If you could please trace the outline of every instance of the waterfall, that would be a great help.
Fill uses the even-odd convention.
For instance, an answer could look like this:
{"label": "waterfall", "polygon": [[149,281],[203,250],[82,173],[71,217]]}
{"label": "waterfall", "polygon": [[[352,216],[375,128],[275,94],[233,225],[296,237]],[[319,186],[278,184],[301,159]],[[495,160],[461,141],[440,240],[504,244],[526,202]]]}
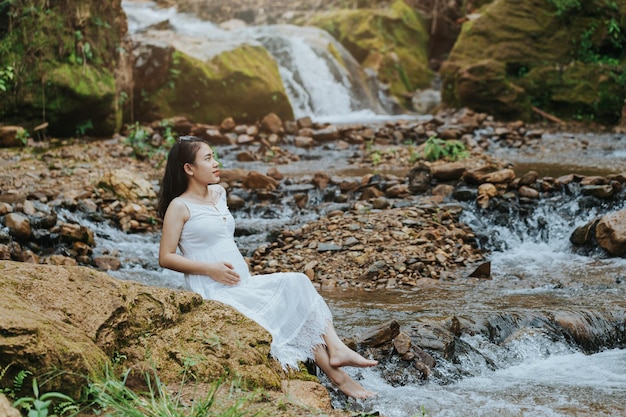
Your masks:
{"label": "waterfall", "polygon": [[157,37],[161,41],[166,41],[188,55],[207,61],[218,54],[243,44],[262,45],[275,59],[296,118],[308,116],[319,122],[357,122],[393,119],[394,102],[385,96],[375,76],[362,68],[345,48],[325,31],[314,27],[301,27],[287,24],[237,28],[230,30],[225,30],[210,22],[200,20],[193,16],[177,12],[175,8],[159,8],[152,2],[141,2],[123,1],[122,4],[128,19],[129,32],[132,36],[145,35],[153,25],[165,23],[173,35]]}

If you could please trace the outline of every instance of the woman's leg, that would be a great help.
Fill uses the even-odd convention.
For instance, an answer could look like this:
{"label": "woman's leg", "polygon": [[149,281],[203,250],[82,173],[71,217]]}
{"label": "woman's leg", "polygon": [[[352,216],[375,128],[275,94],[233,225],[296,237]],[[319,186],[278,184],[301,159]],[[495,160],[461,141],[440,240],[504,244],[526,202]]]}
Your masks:
{"label": "woman's leg", "polygon": [[360,399],[371,397],[376,395],[375,393],[368,390],[355,381],[342,369],[331,365],[330,358],[327,350],[323,345],[319,345],[315,351],[315,362],[328,377],[334,385],[346,395],[352,397]]}
{"label": "woman's leg", "polygon": [[377,366],[378,361],[374,360],[370,360],[365,358],[345,345],[343,341],[340,339],[331,323],[329,325],[324,337],[327,347],[327,353],[329,357],[329,365],[336,368],[344,366],[367,367]]}

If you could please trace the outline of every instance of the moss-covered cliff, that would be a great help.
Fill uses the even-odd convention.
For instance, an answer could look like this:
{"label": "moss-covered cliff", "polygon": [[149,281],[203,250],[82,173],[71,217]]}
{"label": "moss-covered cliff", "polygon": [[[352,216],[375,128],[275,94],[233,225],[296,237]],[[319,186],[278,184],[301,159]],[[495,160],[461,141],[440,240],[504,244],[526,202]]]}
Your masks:
{"label": "moss-covered cliff", "polygon": [[567,119],[595,120],[606,123],[615,123],[619,119],[626,94],[626,73],[623,66],[626,61],[626,0],[608,2],[596,0],[586,2],[554,0],[531,0],[524,2],[497,0],[481,9],[479,18],[464,24],[463,30],[442,70],[443,80],[443,99],[446,105],[457,107],[465,106],[509,118],[531,118],[533,106]]}
{"label": "moss-covered cliff", "polygon": [[116,131],[120,126],[115,75],[118,64],[122,39],[127,29],[126,19],[119,0],[104,2],[89,0],[78,2],[67,0],[51,2],[44,0],[16,0],[0,2],[0,83],[5,87],[0,92],[0,121],[24,125],[28,129],[45,122],[49,123],[48,132],[61,136],[80,134],[107,135]]}

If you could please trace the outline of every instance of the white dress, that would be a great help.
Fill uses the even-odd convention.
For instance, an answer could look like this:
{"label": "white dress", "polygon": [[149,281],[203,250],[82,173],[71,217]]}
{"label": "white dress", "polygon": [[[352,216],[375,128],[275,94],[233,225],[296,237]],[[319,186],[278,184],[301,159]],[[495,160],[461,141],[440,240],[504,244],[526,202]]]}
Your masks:
{"label": "white dress", "polygon": [[285,369],[298,367],[298,362],[314,358],[314,347],[325,343],[322,337],[332,319],[331,311],[305,274],[292,272],[257,275],[251,275],[247,264],[236,245],[234,239],[235,221],[227,206],[225,189],[218,185],[210,185],[211,190],[220,194],[218,202],[214,205],[196,204],[183,199],[191,214],[183,228],[179,244],[182,255],[188,258],[208,262],[230,262],[241,277],[240,283],[235,286],[228,286],[220,283],[205,275],[185,275],[186,286],[190,290],[200,294],[203,298],[222,302],[231,306],[266,329],[272,335],[271,355],[279,361]]}

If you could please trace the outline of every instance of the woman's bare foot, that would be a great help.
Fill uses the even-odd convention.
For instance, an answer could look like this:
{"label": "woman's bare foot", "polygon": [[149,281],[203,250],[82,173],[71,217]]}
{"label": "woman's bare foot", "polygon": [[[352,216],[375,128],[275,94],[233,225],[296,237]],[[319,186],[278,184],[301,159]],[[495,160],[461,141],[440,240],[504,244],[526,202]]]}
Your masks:
{"label": "woman's bare foot", "polygon": [[372,367],[377,365],[378,361],[374,360],[370,360],[365,358],[356,352],[346,347],[343,349],[338,349],[335,351],[329,351],[330,361],[330,365],[334,367],[352,366],[355,367]]}
{"label": "woman's bare foot", "polygon": [[346,395],[358,399],[364,399],[373,397],[377,395],[376,393],[368,390],[355,381],[347,375],[345,375],[342,382],[335,384],[339,390],[340,390]]}
{"label": "woman's bare foot", "polygon": [[[376,395],[376,393],[369,391],[355,381],[340,367],[331,366],[330,357],[327,348],[320,344],[315,350],[315,362],[335,386],[342,391],[345,395],[359,399],[365,399]],[[364,361],[378,363],[375,361],[368,361],[353,351],[346,347],[345,348],[348,352],[352,352],[357,358],[347,359],[351,363]],[[354,355],[345,355],[349,357]],[[374,366],[372,365],[364,365],[367,366]]]}

